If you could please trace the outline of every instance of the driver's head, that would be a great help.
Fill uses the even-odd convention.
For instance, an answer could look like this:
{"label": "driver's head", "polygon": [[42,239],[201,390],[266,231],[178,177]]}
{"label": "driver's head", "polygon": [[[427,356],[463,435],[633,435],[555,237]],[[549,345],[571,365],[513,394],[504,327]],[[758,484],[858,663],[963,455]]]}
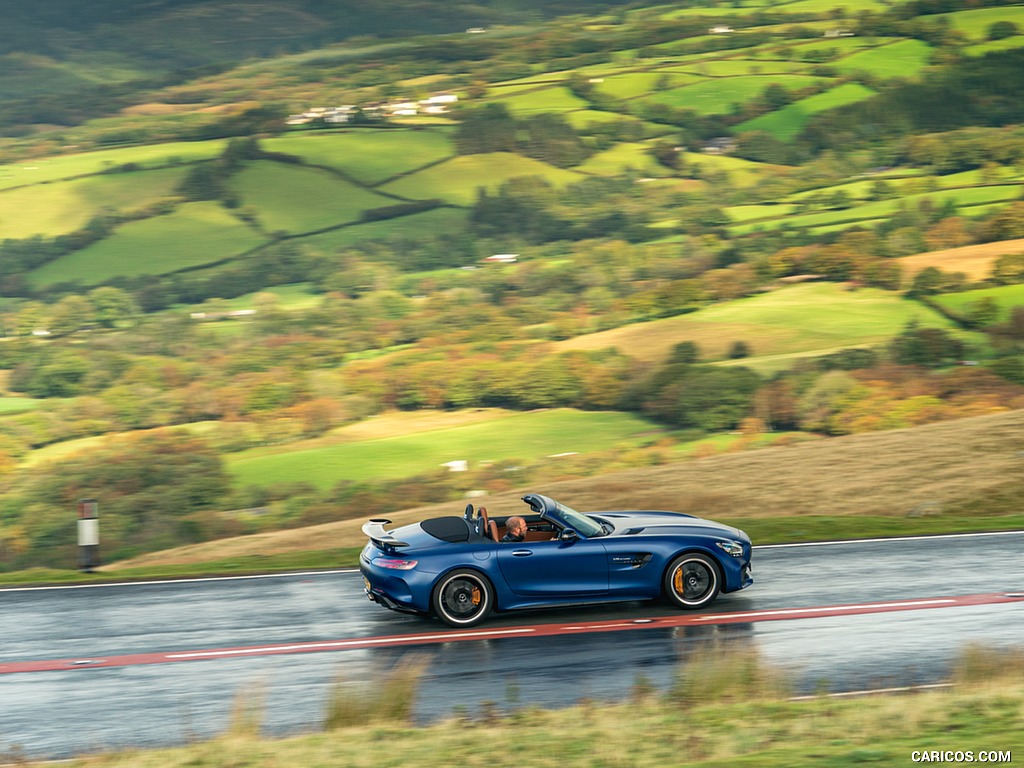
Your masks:
{"label": "driver's head", "polygon": [[518,516],[514,516],[507,519],[506,526],[508,531],[514,535],[522,535],[526,533],[526,523],[524,518]]}

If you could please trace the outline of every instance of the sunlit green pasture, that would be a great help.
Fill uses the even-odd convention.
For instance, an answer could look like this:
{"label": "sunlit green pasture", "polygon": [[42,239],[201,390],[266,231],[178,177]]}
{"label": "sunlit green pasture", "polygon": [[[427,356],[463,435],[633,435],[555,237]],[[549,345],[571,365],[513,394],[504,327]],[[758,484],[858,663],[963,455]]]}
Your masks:
{"label": "sunlit green pasture", "polygon": [[870,98],[876,92],[858,83],[846,83],[828,91],[799,100],[780,109],[740,124],[736,127],[735,131],[766,131],[782,141],[788,141],[796,137],[806,125],[811,116],[817,113]]}
{"label": "sunlit green pasture", "polygon": [[1024,284],[1018,284],[947,294],[942,294],[931,297],[934,302],[942,306],[962,314],[967,314],[973,305],[984,299],[992,299],[999,308],[998,321],[1005,321],[1014,307],[1024,307]]}
{"label": "sunlit green pasture", "polygon": [[890,199],[870,202],[843,209],[792,215],[772,222],[764,222],[753,225],[739,225],[729,228],[731,234],[746,234],[757,229],[771,229],[783,226],[802,228],[824,226],[890,216],[897,212],[901,205],[914,206],[926,198],[939,207],[951,201],[958,209],[1012,200],[1019,196],[1020,185],[999,185],[986,187],[947,189]]}
{"label": "sunlit green pasture", "polygon": [[268,230],[295,233],[309,232],[358,220],[362,210],[392,205],[399,202],[355,185],[325,171],[266,161],[258,161],[248,165],[230,180],[231,189],[240,197],[243,206],[253,209],[262,225]]}
{"label": "sunlit green pasture", "polygon": [[19,413],[37,408],[43,401],[35,398],[16,396],[0,396],[0,416],[15,413]]}
{"label": "sunlit green pasture", "polygon": [[781,60],[735,59],[720,59],[695,62],[686,69],[702,76],[715,77],[735,77],[747,75],[762,75],[799,73],[808,69],[809,65],[805,63]]}
{"label": "sunlit green pasture", "polygon": [[702,78],[682,73],[656,72],[634,72],[600,78],[601,82],[594,84],[597,90],[614,98],[628,100],[642,95],[660,90],[673,88],[698,82]]}
{"label": "sunlit green pasture", "polygon": [[129,212],[143,208],[171,195],[185,172],[183,168],[168,168],[149,171],[97,175],[78,179],[11,189],[0,192],[0,239],[20,239],[38,235],[49,237],[65,234],[82,228],[94,217],[107,212]]}
{"label": "sunlit green pasture", "polygon": [[1024,47],[1024,35],[1016,35],[993,41],[988,41],[974,45],[966,46],[962,49],[964,55],[978,57],[991,52],[1002,51]]}
{"label": "sunlit green pasture", "polygon": [[441,160],[454,154],[449,130],[435,128],[422,130],[355,130],[342,132],[300,133],[265,140],[261,143],[267,150],[300,156],[307,164],[320,165],[340,170],[362,183],[377,184],[401,173],[405,173]]}
{"label": "sunlit green pasture", "polygon": [[739,223],[788,215],[797,207],[792,204],[748,204],[746,205],[731,206],[723,209],[733,223]]}
{"label": "sunlit green pasture", "polygon": [[651,176],[665,176],[672,175],[673,171],[658,163],[650,153],[651,146],[643,143],[625,142],[613,146],[588,158],[583,164],[576,166],[574,170],[584,173],[607,176],[619,175],[628,169],[634,169]]}
{"label": "sunlit green pasture", "polygon": [[178,142],[107,150],[85,153],[55,156],[30,160],[22,163],[0,166],[0,189],[41,183],[104,172],[130,163],[145,168],[210,159],[220,154],[227,143],[223,139],[197,142]]}
{"label": "sunlit green pasture", "polygon": [[510,178],[528,176],[541,176],[557,186],[563,186],[583,178],[578,173],[554,167],[537,160],[506,152],[490,153],[460,156],[380,186],[383,191],[413,199],[425,199],[438,198],[460,205],[470,205],[475,201],[478,187],[496,190],[499,185]]}
{"label": "sunlit green pasture", "polygon": [[488,97],[487,102],[503,103],[514,116],[523,117],[548,112],[559,113],[588,107],[588,103],[574,94],[567,87],[555,86],[504,96],[498,96]]}
{"label": "sunlit green pasture", "polygon": [[348,226],[303,238],[299,242],[328,252],[353,245],[360,242],[398,238],[414,238],[426,236],[441,235],[461,230],[468,214],[464,209],[446,208],[438,208],[432,210],[397,218]]}
{"label": "sunlit green pasture", "polygon": [[298,444],[272,449],[261,448],[234,455],[227,460],[228,469],[240,485],[266,486],[284,482],[306,482],[326,489],[341,480],[366,480],[404,477],[438,471],[448,461],[466,460],[474,469],[484,462],[514,459],[534,461],[549,455],[572,452],[591,453],[644,442],[661,429],[652,423],[629,414],[616,412],[584,412],[566,409],[522,413],[498,412],[486,421],[453,427],[366,440],[305,448]]}
{"label": "sunlit green pasture", "polygon": [[683,341],[696,341],[705,360],[725,359],[733,342],[744,341],[752,351],[746,363],[755,364],[762,357],[815,353],[820,354],[844,348],[884,343],[900,332],[912,318],[925,327],[954,328],[952,322],[931,308],[895,293],[874,289],[847,290],[834,283],[805,283],[764,294],[713,305],[690,314],[627,326],[558,342],[554,347],[559,350],[617,348],[643,361],[657,362],[665,359],[674,345]]}
{"label": "sunlit green pasture", "polygon": [[[820,39],[804,43],[791,43],[791,53],[799,58],[823,51],[828,52],[834,52],[838,55],[847,55],[863,49],[870,49],[896,41],[899,38],[877,37],[864,37],[855,36],[836,38]],[[832,27],[840,27],[842,23],[833,23]]]}
{"label": "sunlit green pasture", "polygon": [[692,109],[702,114],[725,114],[730,112],[734,105],[749,102],[758,96],[770,85],[777,84],[789,90],[795,90],[822,82],[823,78],[806,75],[789,74],[765,75],[719,78],[665,91],[646,97],[651,101],[678,108]]}
{"label": "sunlit green pasture", "polygon": [[671,126],[639,120],[633,117],[616,113],[593,110],[578,110],[564,113],[563,118],[577,130],[585,133],[595,125],[604,125],[610,123],[624,123],[637,124],[641,126],[645,138],[660,136],[674,132]]}
{"label": "sunlit green pasture", "polygon": [[881,78],[909,78],[915,75],[928,64],[933,49],[925,42],[918,40],[903,40],[892,44],[854,53],[828,64],[843,74],[864,71]]}
{"label": "sunlit green pasture", "polygon": [[248,251],[264,242],[263,237],[234,217],[219,204],[203,202],[182,205],[173,213],[122,225],[108,238],[40,267],[26,276],[30,285],[38,287],[69,281],[78,282],[83,285],[94,285],[118,276],[129,276],[165,274],[191,267],[217,262]]}
{"label": "sunlit green pasture", "polygon": [[1024,28],[1024,6],[1016,5],[1001,5],[996,7],[965,10],[940,15],[935,18],[947,20],[954,29],[975,40],[986,40],[990,25],[1000,21],[1008,21],[1017,25],[1018,29]]}
{"label": "sunlit green pasture", "polygon": [[681,153],[685,162],[690,166],[698,166],[728,173],[731,183],[740,186],[748,186],[759,183],[769,176],[786,169],[788,167],[755,162],[732,156],[687,152]]}
{"label": "sunlit green pasture", "polygon": [[801,14],[806,13],[826,13],[842,9],[851,16],[863,11],[878,13],[887,11],[890,4],[881,0],[799,0],[795,2],[778,4],[771,10],[787,13]]}

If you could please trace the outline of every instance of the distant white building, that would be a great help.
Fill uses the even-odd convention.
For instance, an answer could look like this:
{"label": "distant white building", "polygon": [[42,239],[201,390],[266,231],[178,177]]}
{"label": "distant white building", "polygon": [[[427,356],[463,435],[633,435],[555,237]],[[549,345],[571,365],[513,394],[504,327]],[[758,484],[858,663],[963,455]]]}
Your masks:
{"label": "distant white building", "polygon": [[735,30],[731,27],[727,25],[717,25],[708,29],[709,34],[726,34],[733,33]]}
{"label": "distant white building", "polygon": [[483,262],[488,263],[515,263],[518,259],[518,254],[494,254],[483,259]]}

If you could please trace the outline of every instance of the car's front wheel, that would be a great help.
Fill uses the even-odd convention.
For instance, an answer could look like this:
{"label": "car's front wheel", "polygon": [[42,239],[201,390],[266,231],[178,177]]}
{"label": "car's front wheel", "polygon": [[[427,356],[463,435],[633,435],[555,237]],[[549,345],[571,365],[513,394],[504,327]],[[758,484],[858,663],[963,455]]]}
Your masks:
{"label": "car's front wheel", "polygon": [[432,606],[435,613],[444,623],[454,627],[473,627],[483,621],[492,609],[494,600],[493,589],[487,579],[477,572],[469,569],[460,569],[445,575],[435,586],[432,597]]}
{"label": "car's front wheel", "polygon": [[673,560],[666,572],[664,579],[664,592],[669,601],[679,607],[691,609],[704,607],[713,601],[720,591],[720,578],[718,566],[710,556],[697,552],[691,552],[679,556]]}

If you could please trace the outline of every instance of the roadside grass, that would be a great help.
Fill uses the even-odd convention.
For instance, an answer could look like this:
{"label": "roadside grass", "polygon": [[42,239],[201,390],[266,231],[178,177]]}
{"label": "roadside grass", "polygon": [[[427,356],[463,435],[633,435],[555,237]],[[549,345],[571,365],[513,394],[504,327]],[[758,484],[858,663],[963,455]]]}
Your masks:
{"label": "roadside grass", "polygon": [[[478,768],[578,766],[588,768],[663,766],[789,768],[796,765],[907,765],[914,750],[995,751],[1012,754],[1024,748],[1024,686],[1017,675],[994,682],[989,674],[971,672],[971,662],[958,664],[951,689],[845,698],[822,696],[799,699],[789,696],[792,673],[765,660],[756,648],[712,642],[680,664],[667,692],[639,678],[630,697],[619,701],[586,700],[555,712],[533,707],[489,707],[425,726],[411,724],[411,713],[424,663],[414,657],[374,676],[372,686],[355,692],[341,680],[330,693],[328,711],[336,705],[342,716],[330,718],[322,732],[270,740],[255,734],[263,694],[256,690],[251,706],[237,701],[229,728],[219,738],[178,748],[101,754],[67,761],[70,768],[234,768],[241,766],[345,766],[349,768],[396,768],[410,765]],[[987,652],[995,663],[1019,665],[1024,652]]]}
{"label": "roadside grass", "polygon": [[50,237],[69,233],[82,228],[93,218],[105,212],[131,211],[141,209],[171,195],[184,173],[184,168],[168,168],[149,171],[98,175],[73,180],[34,185],[0,192],[0,208],[5,212],[0,217],[0,239],[20,239],[38,235]]}
{"label": "roadside grass", "polygon": [[511,178],[527,176],[540,176],[559,188],[585,178],[577,172],[557,168],[537,160],[506,152],[460,156],[382,185],[379,190],[411,199],[441,198],[457,205],[470,206],[475,201],[478,189],[483,187],[493,192],[504,182]]}
{"label": "roadside grass", "polygon": [[925,327],[956,328],[952,322],[927,306],[893,293],[877,289],[844,290],[839,284],[805,283],[750,297],[708,307],[690,314],[635,324],[561,341],[553,345],[557,351],[601,349],[615,347],[629,350],[631,356],[646,362],[664,361],[675,343],[690,341],[697,343],[705,361],[724,360],[733,342],[745,341],[751,349],[751,356],[735,363],[755,365],[758,358],[790,354],[834,351],[845,347],[883,344],[900,332],[909,320],[916,319]]}
{"label": "roadside grass", "polygon": [[27,275],[27,282],[35,288],[63,282],[78,282],[85,286],[95,285],[119,276],[133,277],[143,275],[165,274],[226,259],[251,249],[264,242],[264,238],[216,203],[201,202],[181,205],[170,214],[122,225],[108,238],[40,267]]}
{"label": "roadside grass", "polygon": [[393,177],[439,161],[454,154],[450,130],[435,128],[424,130],[351,130],[295,134],[263,140],[261,146],[270,151],[281,152],[301,157],[306,163],[334,168],[365,184],[378,184]]}
{"label": "roadside grass", "polygon": [[308,232],[359,220],[362,210],[392,205],[399,201],[372,192],[322,170],[292,166],[268,161],[255,161],[231,178],[230,186],[241,198],[243,206],[253,209],[261,224],[269,231],[284,231],[292,234]]}

